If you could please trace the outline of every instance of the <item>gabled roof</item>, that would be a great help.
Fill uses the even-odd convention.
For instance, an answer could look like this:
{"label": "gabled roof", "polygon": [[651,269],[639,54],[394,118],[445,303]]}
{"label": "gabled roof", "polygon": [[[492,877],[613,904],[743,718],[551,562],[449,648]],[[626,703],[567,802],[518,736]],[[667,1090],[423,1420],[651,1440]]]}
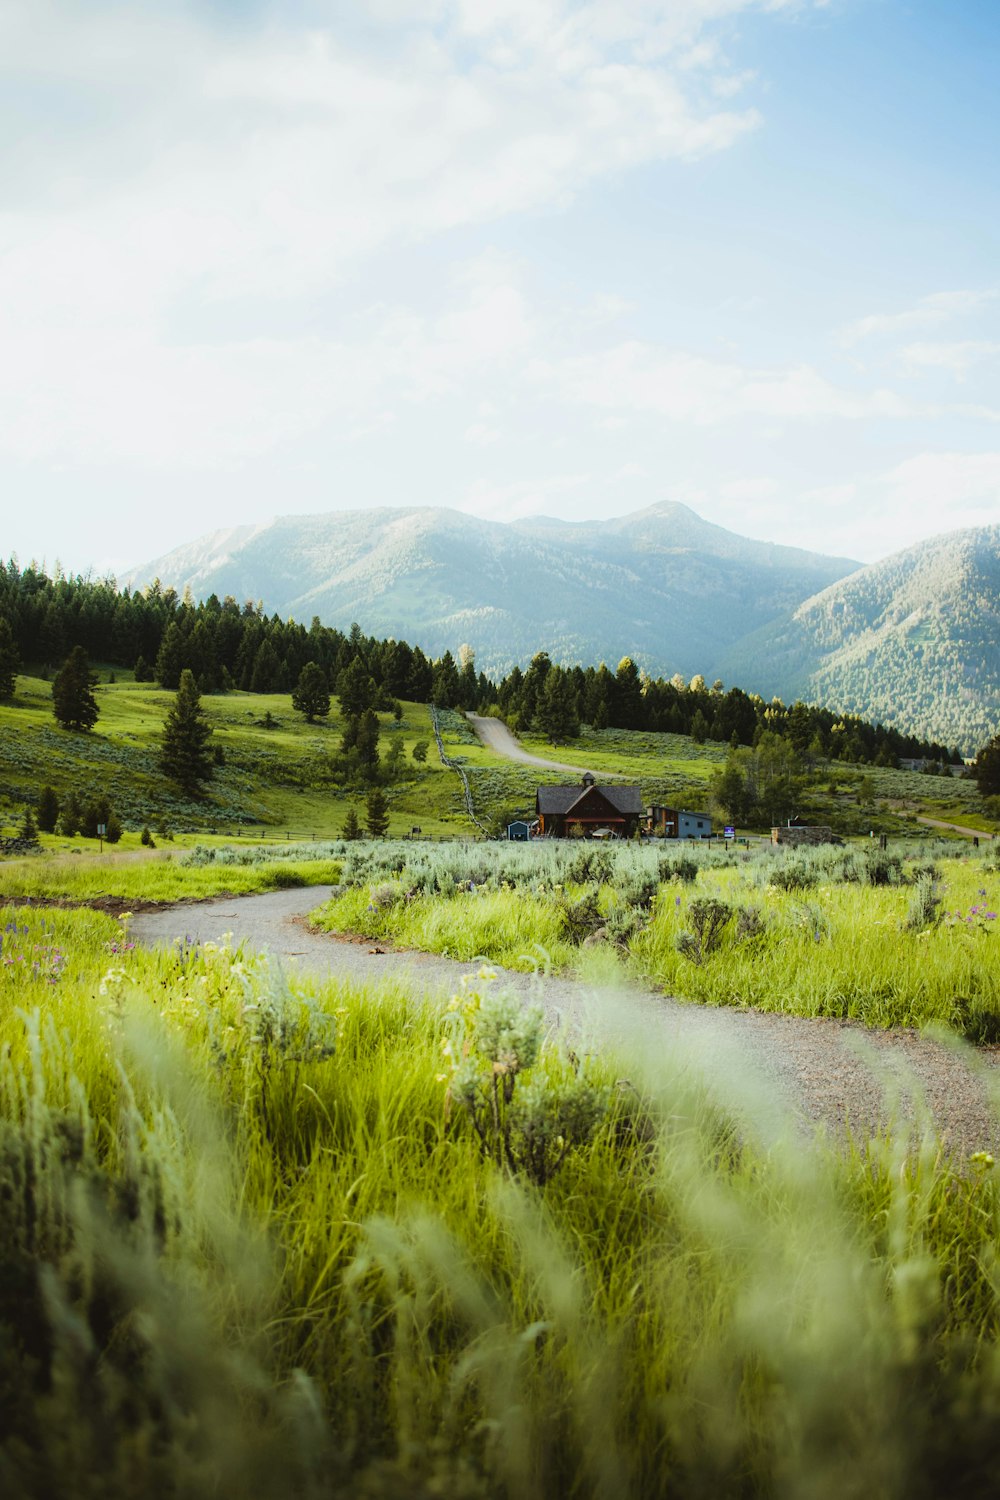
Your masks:
{"label": "gabled roof", "polygon": [[550,815],[568,815],[578,804],[583,804],[592,793],[598,793],[622,816],[640,815],[643,810],[641,790],[638,786],[593,784],[584,786],[539,786],[537,790],[537,806],[539,813]]}

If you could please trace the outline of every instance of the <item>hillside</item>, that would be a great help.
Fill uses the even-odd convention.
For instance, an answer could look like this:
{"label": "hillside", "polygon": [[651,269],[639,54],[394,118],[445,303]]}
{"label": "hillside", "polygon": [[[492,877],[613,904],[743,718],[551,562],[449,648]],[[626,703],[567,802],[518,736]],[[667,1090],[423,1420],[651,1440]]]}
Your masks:
{"label": "hillside", "polygon": [[1000,721],[1000,525],[956,532],[924,542],[859,571],[821,591],[785,617],[736,645],[723,661],[726,675],[763,694],[816,701],[959,746],[969,755],[997,731]]}
{"label": "hillside", "polygon": [[[61,798],[72,789],[84,803],[99,793],[108,795],[127,830],[121,849],[137,849],[139,829],[147,822],[155,832],[166,825],[180,836],[314,839],[338,837],[349,807],[364,815],[365,787],[338,785],[331,762],[345,725],[335,708],[327,722],[309,724],[291,707],[290,695],[235,692],[202,700],[224,759],[202,800],[186,799],[158,768],[158,755],[163,722],[174,695],[124,675],[109,683],[104,672],[96,693],[101,714],[94,732],[74,735],[55,726],[49,683],[21,674],[13,702],[0,703],[0,833],[15,834],[27,803],[35,805],[42,785],[52,784]],[[991,829],[974,782],[867,765],[863,768],[831,762],[799,809],[845,833],[865,832],[873,826],[893,834],[915,834],[914,813]],[[557,748],[536,734],[522,737],[525,750],[602,774],[625,776],[641,785],[644,800],[708,809],[710,780],[725,762],[727,746],[717,743],[697,744],[686,734],[586,729],[580,739]],[[386,787],[391,833],[399,837],[420,826],[425,837],[476,837],[479,831],[467,816],[460,779],[437,756],[428,706],[406,702],[401,719],[380,713],[383,761],[397,739],[404,749],[399,775]],[[512,763],[481,744],[460,712],[440,712],[446,754],[467,772],[477,817],[488,822],[503,810],[530,811],[539,783],[566,782],[573,775]],[[46,849],[84,849],[88,839],[44,836]],[[870,782],[878,809],[859,806],[858,789],[862,775]],[[430,746],[426,761],[413,759],[413,746],[422,740]]]}
{"label": "hillside", "polygon": [[445,509],[387,509],[277,518],[261,526],[215,532],[131,571],[127,583],[140,587],[156,579],[181,591],[188,585],[195,596],[263,600],[267,610],[307,622],[314,616],[344,630],[356,619],[367,632],[415,641],[433,657],[469,641],[480,669],[492,675],[526,662],[543,646],[555,660],[612,663],[627,653],[652,673],[714,674],[733,641],[794,609],[804,599],[856,569],[853,562],[747,539],[705,522],[686,506],[667,503],[615,520],[568,523],[543,518],[500,524]]}

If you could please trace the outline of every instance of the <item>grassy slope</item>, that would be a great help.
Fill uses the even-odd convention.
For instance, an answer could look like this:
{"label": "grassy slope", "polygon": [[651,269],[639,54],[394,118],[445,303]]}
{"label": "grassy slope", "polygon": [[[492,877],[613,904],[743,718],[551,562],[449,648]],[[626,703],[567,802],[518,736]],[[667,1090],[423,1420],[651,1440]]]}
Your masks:
{"label": "grassy slope", "polygon": [[[344,726],[335,709],[326,722],[309,725],[291,708],[290,695],[256,695],[237,692],[201,700],[227,762],[217,772],[204,803],[181,798],[156,765],[163,721],[175,695],[152,686],[124,681],[100,685],[97,695],[101,716],[91,734],[72,734],[60,729],[52,718],[50,685],[38,679],[20,677],[15,702],[0,706],[0,804],[9,807],[8,822],[19,821],[21,805],[48,781],[61,793],[75,787],[84,797],[106,790],[125,824],[136,828],[164,817],[174,828],[213,829],[219,832],[274,830],[283,837],[331,837],[339,832],[349,805],[364,815],[364,791],[342,792],[333,784],[328,768]],[[442,766],[436,754],[428,710],[424,705],[404,704],[404,718],[398,729],[391,715],[380,715],[383,755],[396,737],[405,743],[405,780],[388,790],[391,832],[402,834],[418,823],[428,834],[470,832],[457,776]],[[427,762],[418,768],[410,753],[418,739],[431,742]],[[273,729],[260,727],[268,712],[277,723]]]}
{"label": "grassy slope", "polygon": [[[38,678],[20,677],[14,703],[0,705],[0,821],[9,833],[20,820],[23,805],[48,781],[61,793],[73,787],[84,797],[106,790],[126,827],[134,831],[163,819],[176,830],[328,839],[339,834],[348,806],[363,814],[364,790],[342,791],[334,785],[328,768],[344,727],[335,709],[326,722],[309,725],[291,708],[290,696],[235,693],[202,700],[227,762],[217,773],[206,801],[184,800],[157,768],[160,729],[174,696],[151,685],[138,685],[123,678],[98,688],[101,717],[90,735],[66,733],[52,719],[50,685]],[[837,765],[824,770],[819,787],[810,791],[804,810],[816,820],[831,820],[845,831],[914,831],[914,812],[989,829],[973,783],[870,767],[856,768]],[[639,779],[645,798],[707,808],[709,778],[724,759],[727,747],[710,743],[700,746],[679,735],[586,730],[578,741],[556,748],[532,735],[523,740],[527,750],[603,774],[618,773]],[[407,703],[401,724],[382,714],[382,754],[397,737],[404,743],[404,777],[388,791],[391,834],[404,834],[417,825],[429,836],[468,836],[476,831],[466,815],[458,776],[439,763],[427,706]],[[538,783],[566,780],[566,774],[507,762],[480,744],[459,714],[443,716],[445,749],[467,769],[477,814],[485,820],[501,806],[531,811]],[[859,812],[856,789],[862,772],[874,781],[876,808]],[[424,765],[412,761],[412,746],[421,738],[431,745]],[[261,727],[267,713],[275,722],[271,729]],[[67,846],[59,839],[45,845]]]}

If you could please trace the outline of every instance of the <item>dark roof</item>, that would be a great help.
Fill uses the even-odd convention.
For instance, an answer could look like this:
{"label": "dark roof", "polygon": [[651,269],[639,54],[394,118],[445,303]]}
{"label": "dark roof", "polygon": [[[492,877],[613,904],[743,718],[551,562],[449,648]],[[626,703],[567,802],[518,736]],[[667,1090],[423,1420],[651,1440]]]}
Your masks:
{"label": "dark roof", "polygon": [[539,786],[537,790],[537,806],[539,813],[551,815],[567,814],[577,802],[583,801],[591,792],[599,793],[622,816],[639,815],[643,810],[641,790],[638,786],[629,786],[597,784],[585,786],[577,784],[568,786]]}

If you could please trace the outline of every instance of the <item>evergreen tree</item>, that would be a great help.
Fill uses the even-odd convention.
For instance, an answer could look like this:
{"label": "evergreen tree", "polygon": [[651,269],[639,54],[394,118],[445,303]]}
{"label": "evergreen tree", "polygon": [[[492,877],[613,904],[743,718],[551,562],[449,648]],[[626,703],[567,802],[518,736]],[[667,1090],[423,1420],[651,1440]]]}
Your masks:
{"label": "evergreen tree", "polygon": [[11,628],[7,620],[0,616],[0,700],[10,700],[14,695],[17,675],[20,665],[20,658]]}
{"label": "evergreen tree", "polygon": [[554,745],[578,736],[580,727],[572,678],[558,667],[552,667],[545,678],[544,686],[539,697],[535,721],[539,729]]}
{"label": "evergreen tree", "polygon": [[112,813],[111,802],[106,795],[101,794],[91,799],[83,808],[80,821],[79,831],[86,837],[97,838],[99,825],[107,825]]}
{"label": "evergreen tree", "polygon": [[123,833],[123,826],[114,811],[112,810],[107,821],[104,839],[110,844],[115,844],[120,841]]}
{"label": "evergreen tree", "polygon": [[57,720],[63,728],[78,731],[89,731],[100,715],[92,690],[97,679],[90,669],[86,653],[82,646],[76,645],[70,653],[63,667],[54,680],[52,689],[53,711]]}
{"label": "evergreen tree", "polygon": [[366,800],[366,826],[369,836],[373,838],[383,837],[387,832],[389,827],[388,808],[385,796],[380,787],[376,785],[371,788]]}
{"label": "evergreen tree", "polygon": [[180,627],[175,621],[169,624],[163,636],[157,655],[155,666],[155,679],[161,687],[168,689],[176,689],[180,681],[180,676],[184,666],[184,642]]}
{"label": "evergreen tree", "polygon": [[337,684],[341,712],[347,719],[357,719],[367,710],[371,709],[375,700],[376,686],[361,657],[357,657],[340,674]]}
{"label": "evergreen tree", "polygon": [[346,815],[342,831],[342,838],[346,841],[356,841],[362,837],[362,830],[355,810],[352,806]]}
{"label": "evergreen tree", "polygon": [[50,785],[45,785],[39,795],[36,817],[39,828],[44,832],[54,833],[58,819],[60,806],[58,795]]}
{"label": "evergreen tree", "polygon": [[293,709],[303,714],[309,724],[317,718],[323,718],[329,715],[331,707],[331,700],[326,676],[321,666],[314,662],[307,662],[302,668],[291,699]]}
{"label": "evergreen tree", "polygon": [[59,830],[65,837],[73,837],[79,831],[82,817],[82,812],[76,792],[71,791],[63,800],[59,818]]}
{"label": "evergreen tree", "polygon": [[250,683],[250,692],[264,694],[279,691],[281,663],[276,651],[270,640],[265,637],[256,653]]}
{"label": "evergreen tree", "polygon": [[983,796],[992,796],[1000,794],[1000,735],[993,738],[988,744],[979,750],[974,765],[974,772],[979,792]]}
{"label": "evergreen tree", "polygon": [[29,842],[35,842],[37,839],[38,830],[33,812],[30,804],[26,804],[20,834],[21,838]]}
{"label": "evergreen tree", "polygon": [[357,723],[354,746],[358,761],[363,774],[368,777],[374,775],[379,765],[379,750],[380,727],[377,715],[369,708],[360,717]]}
{"label": "evergreen tree", "polygon": [[160,766],[187,793],[194,794],[213,776],[214,764],[208,744],[212,732],[200,703],[200,697],[193,673],[187,668],[182,672],[174,704],[165,721],[161,747]]}
{"label": "evergreen tree", "polygon": [[453,708],[459,704],[461,686],[458,670],[450,651],[446,650],[434,669],[432,696],[433,703],[439,708]]}

